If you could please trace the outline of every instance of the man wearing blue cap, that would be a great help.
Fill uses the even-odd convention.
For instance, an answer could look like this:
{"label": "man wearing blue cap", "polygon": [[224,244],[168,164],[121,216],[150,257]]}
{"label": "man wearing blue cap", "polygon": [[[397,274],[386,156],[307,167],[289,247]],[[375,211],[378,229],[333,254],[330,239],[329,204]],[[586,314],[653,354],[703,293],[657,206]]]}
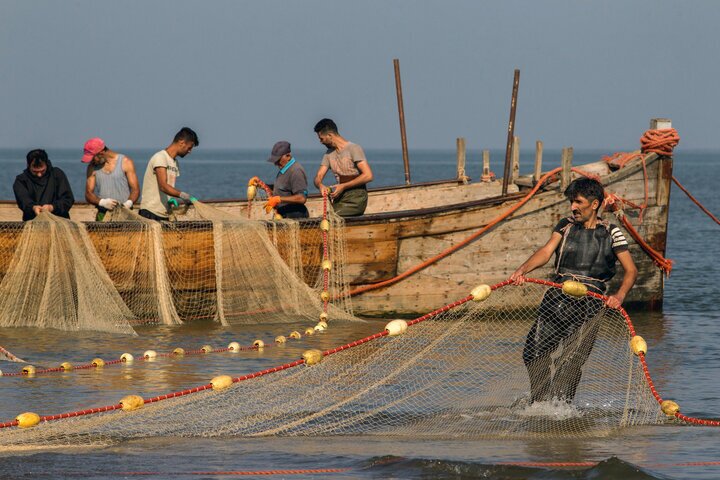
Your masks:
{"label": "man wearing blue cap", "polygon": [[309,214],[305,205],[308,193],[306,173],[303,168],[292,155],[290,142],[284,141],[278,141],[273,147],[271,153],[267,161],[276,165],[279,169],[273,188],[273,195],[265,205],[266,211],[276,208],[277,212],[284,218],[308,218]]}

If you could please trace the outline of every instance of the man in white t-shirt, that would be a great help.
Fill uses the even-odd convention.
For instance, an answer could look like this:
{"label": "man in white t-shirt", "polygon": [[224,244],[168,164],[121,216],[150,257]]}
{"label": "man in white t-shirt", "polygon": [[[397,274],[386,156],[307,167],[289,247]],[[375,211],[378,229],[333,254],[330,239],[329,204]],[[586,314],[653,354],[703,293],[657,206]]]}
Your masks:
{"label": "man in white t-shirt", "polygon": [[198,136],[193,130],[184,126],[175,136],[172,143],[165,149],[158,152],[152,156],[145,172],[143,183],[140,215],[146,218],[158,221],[168,221],[170,213],[168,202],[178,203],[175,197],[186,203],[191,203],[194,199],[191,195],[175,188],[176,180],[180,175],[178,157],[183,158],[192,151],[193,147],[199,145]]}

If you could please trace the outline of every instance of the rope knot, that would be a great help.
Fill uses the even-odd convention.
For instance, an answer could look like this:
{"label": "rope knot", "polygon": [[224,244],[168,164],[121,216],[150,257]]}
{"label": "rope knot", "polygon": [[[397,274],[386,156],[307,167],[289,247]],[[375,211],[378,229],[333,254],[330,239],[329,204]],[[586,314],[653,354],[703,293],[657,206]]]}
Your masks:
{"label": "rope knot", "polygon": [[679,144],[680,138],[678,132],[674,128],[667,129],[649,130],[644,133],[640,140],[642,153],[656,153],[657,155],[672,157],[674,148]]}

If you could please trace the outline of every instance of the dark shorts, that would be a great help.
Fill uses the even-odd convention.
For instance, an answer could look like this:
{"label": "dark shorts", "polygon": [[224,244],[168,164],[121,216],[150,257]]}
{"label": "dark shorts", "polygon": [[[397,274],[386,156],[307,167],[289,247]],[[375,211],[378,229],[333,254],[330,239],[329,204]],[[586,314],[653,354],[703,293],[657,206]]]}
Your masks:
{"label": "dark shorts", "polygon": [[359,216],[364,214],[367,206],[368,196],[366,186],[359,187],[344,191],[340,196],[333,201],[333,206],[335,213],[343,217]]}
{"label": "dark shorts", "polygon": [[299,204],[289,204],[278,207],[277,212],[284,218],[309,218],[309,213],[305,205]]}
{"label": "dark shorts", "polygon": [[141,216],[148,219],[158,221],[168,221],[169,219],[165,217],[161,217],[145,209],[140,209],[138,213]]}

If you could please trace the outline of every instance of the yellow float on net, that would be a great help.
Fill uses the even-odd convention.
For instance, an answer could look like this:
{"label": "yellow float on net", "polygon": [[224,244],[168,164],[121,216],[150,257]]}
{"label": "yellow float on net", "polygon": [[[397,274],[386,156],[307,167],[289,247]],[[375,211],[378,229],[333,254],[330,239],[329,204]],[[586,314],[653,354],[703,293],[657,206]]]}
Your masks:
{"label": "yellow float on net", "polygon": [[211,353],[213,350],[212,346],[208,345],[206,345],[201,348],[202,353]]}
{"label": "yellow float on net", "polygon": [[661,409],[666,415],[670,417],[674,417],[677,412],[681,411],[679,405],[675,402],[671,400],[664,400],[661,404]]}
{"label": "yellow float on net", "polygon": [[328,312],[321,312],[319,316],[319,321],[323,322],[321,321],[327,322],[327,321],[329,317],[327,313]]}
{"label": "yellow float on net", "polygon": [[127,411],[131,411],[136,410],[144,406],[144,400],[141,396],[137,395],[127,395],[120,400],[120,404],[123,410]]}
{"label": "yellow float on net", "polygon": [[36,373],[36,367],[32,365],[28,365],[22,368],[22,373],[28,376],[29,377],[34,377]]}
{"label": "yellow float on net", "polygon": [[28,428],[36,426],[40,421],[40,417],[38,414],[31,412],[26,412],[17,416],[15,420],[17,421],[20,428]]}
{"label": "yellow float on net", "polygon": [[69,362],[63,362],[60,366],[65,372],[72,371],[73,369],[73,365]]}
{"label": "yellow float on net", "polygon": [[327,291],[322,291],[321,296],[321,300],[324,302],[328,302],[330,299],[330,293]]}
{"label": "yellow float on net", "polygon": [[630,346],[633,352],[638,357],[640,353],[645,354],[647,353],[647,345],[645,340],[639,335],[634,335],[630,342]]}
{"label": "yellow float on net", "polygon": [[221,375],[213,378],[210,383],[213,390],[219,390],[224,389],[232,385],[233,383],[232,377],[228,375]]}
{"label": "yellow float on net", "polygon": [[328,220],[324,219],[320,222],[320,229],[323,231],[329,231],[330,227],[330,223]]}
{"label": "yellow float on net", "polygon": [[94,358],[91,363],[94,367],[99,368],[101,368],[105,366],[105,363],[103,359],[99,358]]}
{"label": "yellow float on net", "polygon": [[303,353],[302,357],[305,362],[305,364],[309,366],[318,364],[322,361],[323,357],[323,351],[316,349],[310,349]]}
{"label": "yellow float on net", "polygon": [[256,186],[253,184],[249,185],[248,184],[247,193],[247,197],[248,201],[251,201],[255,199],[257,190]]}
{"label": "yellow float on net", "polygon": [[386,325],[385,330],[388,332],[389,336],[397,336],[402,334],[407,331],[408,325],[405,320],[398,319],[390,322]]}
{"label": "yellow float on net", "polygon": [[286,339],[287,340],[285,336],[280,335],[275,338],[275,342],[279,344],[283,344],[286,343]]}
{"label": "yellow float on net", "polygon": [[276,212],[274,215],[274,220],[281,220],[283,219],[282,215]]}
{"label": "yellow float on net", "polygon": [[228,346],[228,350],[232,352],[236,353],[240,351],[240,344],[237,342],[231,342]]}
{"label": "yellow float on net", "polygon": [[258,350],[263,349],[265,346],[264,341],[258,339],[253,342],[253,344],[256,348],[257,347]]}
{"label": "yellow float on net", "polygon": [[471,295],[474,301],[477,302],[483,301],[489,297],[492,292],[492,290],[490,286],[486,284],[482,284],[477,286],[471,291]]}
{"label": "yellow float on net", "polygon": [[143,357],[150,360],[155,359],[157,356],[157,352],[153,350],[148,350],[144,352]]}
{"label": "yellow float on net", "polygon": [[321,332],[327,330],[328,326],[328,324],[326,321],[322,320],[318,322],[314,328],[317,331]]}
{"label": "yellow float on net", "polygon": [[332,266],[332,262],[331,261],[326,259],[327,260],[323,260],[321,265],[322,269],[327,271],[331,270]]}
{"label": "yellow float on net", "polygon": [[298,331],[294,331],[289,334],[290,339],[291,338],[294,339],[298,339],[302,338],[302,336]]}
{"label": "yellow float on net", "polygon": [[569,295],[577,297],[584,297],[587,293],[587,286],[583,283],[571,280],[563,282],[562,288],[563,292]]}
{"label": "yellow float on net", "polygon": [[125,363],[130,364],[134,362],[134,356],[131,354],[129,353],[125,353],[121,355],[120,360]]}
{"label": "yellow float on net", "polygon": [[177,356],[181,356],[185,355],[185,350],[179,346],[172,351],[172,354]]}
{"label": "yellow float on net", "polygon": [[315,332],[314,328],[311,327],[307,327],[304,332],[306,336],[310,336],[314,334]]}

